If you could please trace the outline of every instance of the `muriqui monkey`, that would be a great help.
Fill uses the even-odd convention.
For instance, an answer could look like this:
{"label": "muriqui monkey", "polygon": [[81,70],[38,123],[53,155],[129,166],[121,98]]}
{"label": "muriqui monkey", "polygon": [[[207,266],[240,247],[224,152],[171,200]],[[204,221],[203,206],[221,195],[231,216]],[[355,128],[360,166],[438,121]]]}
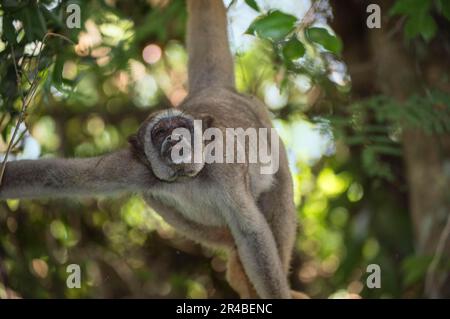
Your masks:
{"label": "muriqui monkey", "polygon": [[181,165],[173,162],[168,154],[175,142],[172,138],[172,130],[182,127],[192,132],[194,119],[202,120],[205,127],[226,128],[271,128],[271,122],[265,106],[255,98],[237,93],[235,89],[233,62],[228,45],[226,13],[222,0],[188,0],[189,95],[178,108],[161,111],[151,115],[141,126],[137,134],[130,138],[131,147],[103,156],[84,159],[49,159],[11,162],[7,164],[4,178],[0,191],[0,198],[28,198],[74,196],[87,196],[125,191],[136,191],[142,193],[147,203],[170,224],[187,237],[206,245],[216,247],[225,247],[229,253],[227,277],[230,284],[242,298],[260,297],[265,298],[291,298],[287,277],[296,231],[296,217],[293,199],[292,181],[284,148],[280,142],[279,160],[279,170],[271,175],[262,175],[259,170],[260,164],[236,163],[194,163]]}

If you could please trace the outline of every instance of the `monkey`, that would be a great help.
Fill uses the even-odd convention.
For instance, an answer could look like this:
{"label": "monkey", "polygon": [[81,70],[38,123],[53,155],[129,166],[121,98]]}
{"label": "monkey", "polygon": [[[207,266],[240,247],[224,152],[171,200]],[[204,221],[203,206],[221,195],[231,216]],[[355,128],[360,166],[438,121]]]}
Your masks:
{"label": "monkey", "polygon": [[[293,186],[285,149],[282,142],[277,143],[279,148],[278,157],[279,169],[271,174],[261,174],[262,163],[209,163],[202,156],[198,162],[188,161],[173,160],[173,151],[181,144],[192,150],[192,144],[195,137],[206,129],[213,127],[225,132],[226,128],[264,128],[271,131],[272,125],[268,108],[255,97],[237,92],[234,77],[234,64],[228,43],[226,9],[222,0],[187,0],[188,18],[187,33],[189,94],[177,108],[171,108],[151,114],[141,125],[136,133],[129,138],[129,146],[125,149],[97,157],[81,159],[48,159],[8,162],[0,189],[0,199],[75,196],[88,196],[129,191],[141,193],[146,203],[179,232],[189,238],[209,247],[221,247],[228,251],[227,279],[233,289],[243,298],[291,298],[304,296],[290,291],[287,278],[296,235],[297,223],[295,206],[293,200]],[[180,130],[192,134],[190,141],[185,135],[173,133]],[[195,122],[199,120],[203,127],[200,132],[195,130]],[[246,154],[253,145],[249,145],[245,150]],[[209,141],[201,141],[206,147]]]}

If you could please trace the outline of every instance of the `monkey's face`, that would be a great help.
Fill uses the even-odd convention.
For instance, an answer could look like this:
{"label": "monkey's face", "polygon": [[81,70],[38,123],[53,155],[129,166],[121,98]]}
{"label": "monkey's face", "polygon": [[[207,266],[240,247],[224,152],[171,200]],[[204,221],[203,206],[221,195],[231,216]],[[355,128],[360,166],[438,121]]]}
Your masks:
{"label": "monkey's face", "polygon": [[191,177],[197,175],[205,165],[202,154],[194,154],[195,149],[194,142],[199,140],[202,144],[202,128],[194,129],[195,123],[192,117],[173,109],[162,111],[150,116],[138,132],[137,141],[132,142],[133,145],[141,150],[151,165],[153,172],[159,179],[167,181],[173,181],[180,177],[186,176]]}
{"label": "monkey's face", "polygon": [[151,139],[154,146],[159,150],[161,159],[168,165],[175,167],[179,170],[181,174],[185,173],[189,175],[190,171],[184,171],[190,168],[183,164],[189,164],[191,160],[193,145],[193,140],[194,128],[192,120],[182,116],[171,116],[162,118],[154,124],[151,130]]}

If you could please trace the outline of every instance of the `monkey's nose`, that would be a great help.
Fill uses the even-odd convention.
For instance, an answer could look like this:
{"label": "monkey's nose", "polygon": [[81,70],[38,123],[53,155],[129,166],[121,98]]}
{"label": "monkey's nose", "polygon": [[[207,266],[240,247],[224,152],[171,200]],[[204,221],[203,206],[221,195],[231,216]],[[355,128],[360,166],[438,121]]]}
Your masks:
{"label": "monkey's nose", "polygon": [[181,141],[182,137],[181,135],[172,135],[174,134],[167,136],[167,143],[172,147],[177,144],[177,143]]}
{"label": "monkey's nose", "polygon": [[179,139],[175,138],[170,135],[166,137],[161,146],[161,156],[166,157],[168,157],[169,156],[171,152],[173,147],[178,143],[179,143]]}

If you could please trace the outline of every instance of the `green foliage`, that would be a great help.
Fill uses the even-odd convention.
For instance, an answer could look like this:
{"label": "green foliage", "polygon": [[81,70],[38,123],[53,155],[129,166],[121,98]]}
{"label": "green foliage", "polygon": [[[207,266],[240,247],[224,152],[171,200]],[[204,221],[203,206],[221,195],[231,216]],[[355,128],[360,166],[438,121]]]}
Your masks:
{"label": "green foliage", "polygon": [[[312,168],[298,160],[295,181],[301,230],[297,244],[305,262],[299,273],[300,280],[308,285],[308,291],[313,295],[327,291],[326,296],[339,296],[339,287],[346,291],[354,291],[349,282],[365,287],[365,275],[354,275],[358,271],[364,272],[365,266],[371,262],[383,265],[382,292],[364,288],[356,289],[356,293],[368,297],[386,297],[401,296],[406,288],[416,285],[425,277],[423,272],[417,272],[409,267],[400,267],[399,256],[413,256],[411,227],[406,206],[397,199],[404,190],[392,191],[392,185],[398,184],[399,175],[398,166],[403,157],[400,139],[402,130],[412,127],[436,133],[450,123],[447,115],[448,96],[439,91],[433,92],[426,96],[414,96],[401,103],[390,97],[376,96],[346,106],[342,115],[337,105],[346,102],[338,92],[345,92],[345,86],[329,80],[343,49],[342,40],[327,27],[316,27],[298,20],[289,32],[283,30],[284,38],[275,40],[253,33],[272,45],[274,63],[282,70],[268,75],[274,77],[278,74],[285,75],[280,86],[287,91],[292,90],[291,80],[298,75],[307,76],[313,84],[320,86],[324,96],[323,104],[327,105],[335,115],[316,118],[315,123],[322,127],[333,127],[334,139],[338,144],[335,156]],[[300,110],[291,103],[280,114],[290,114],[286,117],[295,124],[295,117],[290,115]],[[288,149],[295,142],[287,140]],[[419,281],[409,281],[409,277],[415,277]],[[260,63],[256,63],[255,70],[260,69]],[[341,75],[345,78],[345,70],[341,70]],[[271,23],[266,23],[267,28],[271,29]],[[266,45],[259,52],[266,50]],[[265,30],[266,34],[273,31]]]}
{"label": "green foliage", "polygon": [[334,53],[339,55],[341,53],[343,45],[341,40],[335,35],[330,34],[328,30],[323,28],[311,27],[306,30],[306,34],[308,39],[313,42],[317,43],[323,46],[327,50]]}
{"label": "green foliage", "polygon": [[444,134],[450,132],[450,94],[440,91],[432,91],[426,96],[414,95],[404,102],[400,103],[391,97],[383,96],[376,96],[364,101],[360,101],[349,106],[349,113],[352,117],[351,121],[347,120],[348,115],[344,117],[328,117],[336,130],[336,136],[343,138],[348,145],[357,146],[362,148],[361,160],[366,173],[370,176],[385,178],[393,182],[395,176],[389,162],[383,159],[402,156],[400,144],[402,131],[409,129],[418,129],[429,134]]}
{"label": "green foliage", "polygon": [[433,1],[427,0],[397,0],[390,10],[390,15],[404,15],[407,19],[404,29],[407,39],[412,39],[420,35],[424,40],[429,41],[435,37],[438,28],[432,13],[436,11],[441,14],[449,20],[450,20],[450,5],[448,1],[444,0]]}
{"label": "green foliage", "polygon": [[446,18],[450,21],[450,4],[448,1],[442,0],[437,0],[437,2],[436,3],[438,12],[442,14]]}
{"label": "green foliage", "polygon": [[409,286],[417,283],[424,278],[432,260],[432,256],[410,256],[403,261],[402,266],[403,270],[406,275],[404,279],[404,285]]}
{"label": "green foliage", "polygon": [[[331,79],[335,62],[340,61],[337,57],[341,54],[343,47],[342,40],[335,34],[331,31],[331,27],[314,27],[314,21],[310,21],[305,24],[304,21],[299,21],[296,17],[280,11],[274,10],[260,15],[251,23],[246,33],[256,36],[272,45],[275,56],[275,64],[283,75],[281,86],[284,90],[289,84],[290,80],[289,76],[297,74],[305,74],[315,83],[319,83],[328,91],[336,91],[336,85]],[[345,83],[339,83],[337,90],[346,90],[349,81]]]}
{"label": "green foliage", "polygon": [[291,33],[297,20],[294,16],[275,10],[260,16],[251,24],[246,32],[247,34],[256,35],[264,39],[267,39],[273,41],[279,41],[283,39],[290,33]]}
{"label": "green foliage", "polygon": [[300,58],[304,55],[306,51],[304,45],[296,38],[294,37],[289,40],[286,43],[283,47],[282,52],[283,52],[283,56],[286,61],[290,61],[295,60]]}
{"label": "green foliage", "polygon": [[245,0],[245,3],[255,10],[258,11],[260,11],[259,7],[256,1],[254,0]]}

